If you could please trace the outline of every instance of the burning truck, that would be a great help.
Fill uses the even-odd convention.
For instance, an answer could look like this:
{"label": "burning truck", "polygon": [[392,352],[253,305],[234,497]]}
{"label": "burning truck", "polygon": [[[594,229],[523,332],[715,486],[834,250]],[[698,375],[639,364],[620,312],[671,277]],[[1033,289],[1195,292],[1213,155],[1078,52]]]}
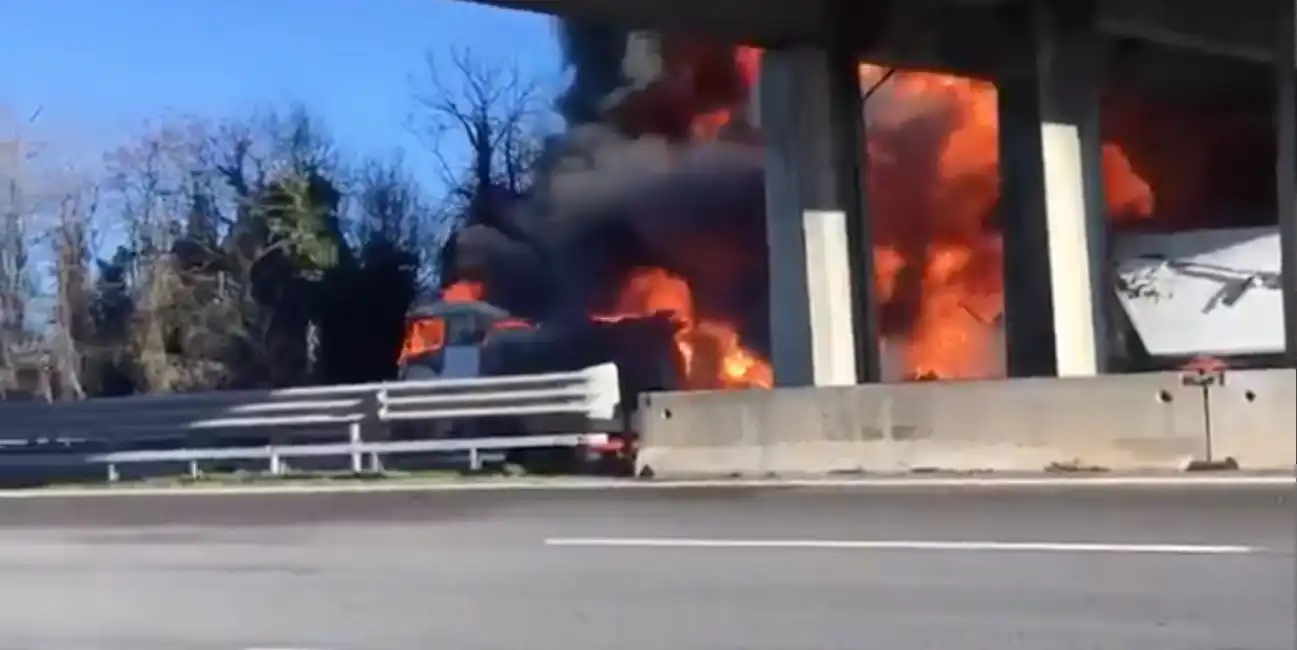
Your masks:
{"label": "burning truck", "polygon": [[[560,106],[571,128],[551,142],[529,196],[493,196],[486,216],[456,232],[445,247],[443,305],[413,313],[402,364],[406,376],[520,373],[575,369],[613,360],[619,367],[627,406],[644,390],[766,389],[774,383],[768,359],[769,309],[761,136],[749,113],[760,50],[570,23],[560,30],[574,79]],[[1153,369],[1207,353],[1263,363],[1282,348],[1278,243],[1273,206],[1257,205],[1257,197],[1273,197],[1272,177],[1256,173],[1257,162],[1274,160],[1267,115],[1222,115],[1111,98],[1105,101],[1103,164],[1110,225],[1116,355],[1128,370]],[[873,88],[866,109],[872,239],[885,379],[993,379],[1003,376],[1004,255],[997,214],[1000,190],[996,90],[990,82],[919,71],[890,72],[868,63],[860,66],[861,86]],[[441,311],[456,303],[467,316],[450,323]],[[629,408],[608,429],[628,431]]]}
{"label": "burning truck", "polygon": [[399,363],[402,380],[482,377],[576,371],[609,362],[616,363],[622,404],[609,420],[592,421],[583,414],[488,418],[417,425],[394,433],[399,437],[430,437],[544,434],[594,432],[612,434],[609,443],[578,450],[576,456],[552,449],[520,450],[502,458],[526,468],[569,471],[577,464],[625,469],[631,457],[627,434],[631,431],[633,408],[641,391],[674,390],[681,372],[672,342],[677,325],[668,314],[629,318],[580,320],[562,324],[524,321],[497,306],[482,301],[467,291],[476,285],[461,284],[449,291],[441,302],[411,310],[407,339]]}

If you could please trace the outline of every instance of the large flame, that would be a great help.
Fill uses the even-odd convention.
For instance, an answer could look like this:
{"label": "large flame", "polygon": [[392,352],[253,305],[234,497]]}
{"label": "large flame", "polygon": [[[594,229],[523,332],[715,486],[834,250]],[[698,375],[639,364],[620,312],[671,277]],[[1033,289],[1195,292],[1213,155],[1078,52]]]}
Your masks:
{"label": "large flame", "polygon": [[[770,365],[740,343],[737,328],[719,319],[697,318],[692,291],[685,280],[661,268],[650,267],[633,270],[618,296],[617,303],[611,311],[591,314],[593,320],[612,321],[667,314],[676,326],[674,340],[683,374],[679,387],[686,389],[770,388],[774,382]],[[417,319],[410,324],[400,358],[401,362],[439,348],[445,344],[445,321],[439,317]],[[447,288],[442,298],[446,302],[465,302],[482,300],[486,288],[481,282],[462,280]],[[491,325],[495,329],[525,326],[524,321],[502,320]]]}
{"label": "large flame", "polygon": [[[1001,365],[994,339],[1000,335],[993,324],[1003,312],[1003,246],[994,220],[1000,195],[997,89],[989,82],[918,71],[897,72],[884,80],[885,68],[866,64],[860,66],[860,78],[865,88],[883,82],[866,107],[869,160],[868,180],[875,247],[875,276],[883,336],[900,357],[905,374],[912,377],[983,378],[999,374]],[[1152,215],[1154,193],[1115,143],[1104,143],[1102,160],[1109,215],[1120,220],[1141,219]]]}
{"label": "large flame", "polygon": [[596,314],[596,318],[610,320],[668,314],[676,324],[677,330],[674,339],[684,376],[680,378],[681,388],[693,390],[743,388],[770,388],[773,384],[773,373],[769,363],[741,344],[737,327],[722,320],[697,317],[692,290],[684,279],[663,269],[652,267],[633,270],[620,293],[614,314]]}
{"label": "large flame", "polygon": [[[895,354],[905,377],[950,379],[991,377],[1001,372],[995,323],[1004,307],[1002,242],[995,221],[1000,185],[996,87],[988,82],[920,71],[900,71],[889,75],[879,66],[864,64],[859,69],[862,88],[881,84],[866,106],[868,171],[880,329],[890,354]],[[691,140],[759,138],[747,121],[751,90],[759,71],[760,49],[711,46],[669,40],[663,44],[664,76],[646,89],[622,113],[635,130]],[[770,387],[774,377],[769,363],[744,344],[735,324],[701,316],[687,280],[660,268],[640,268],[631,273],[623,285],[614,311],[590,315],[599,320],[670,313],[677,324],[676,344],[685,368],[684,386],[691,388]],[[1105,143],[1102,161],[1109,211],[1117,221],[1139,220],[1153,213],[1153,193],[1117,144]],[[446,300],[476,300],[482,295],[480,285],[462,281],[446,291]],[[429,332],[426,341],[441,344],[438,332]]]}

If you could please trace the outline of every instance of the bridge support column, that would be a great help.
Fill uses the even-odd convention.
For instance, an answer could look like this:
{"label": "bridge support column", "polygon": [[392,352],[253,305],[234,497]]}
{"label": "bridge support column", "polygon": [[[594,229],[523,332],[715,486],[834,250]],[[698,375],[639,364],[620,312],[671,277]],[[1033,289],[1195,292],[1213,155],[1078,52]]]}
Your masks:
{"label": "bridge support column", "polygon": [[878,379],[877,337],[871,304],[872,262],[864,219],[862,158],[863,126],[857,63],[853,55],[820,49],[800,48],[765,52],[757,94],[758,112],[766,143],[766,225],[769,253],[772,364],[777,385],[849,385]]}
{"label": "bridge support column", "polygon": [[1276,170],[1277,206],[1281,251],[1281,278],[1286,356],[1289,366],[1297,365],[1297,74],[1294,70],[1297,65],[1297,23],[1297,4],[1292,0],[1277,0],[1278,8],[1275,66],[1276,100]]}
{"label": "bridge support column", "polygon": [[1010,376],[1091,376],[1105,371],[1109,340],[1105,309],[1109,299],[1105,277],[1106,215],[1101,163],[1102,147],[1099,130],[1100,56],[1092,16],[1060,13],[1037,2],[1005,8],[1019,35],[1017,65],[1003,71],[999,83],[1002,190],[1002,223],[1005,244],[1006,364]]}

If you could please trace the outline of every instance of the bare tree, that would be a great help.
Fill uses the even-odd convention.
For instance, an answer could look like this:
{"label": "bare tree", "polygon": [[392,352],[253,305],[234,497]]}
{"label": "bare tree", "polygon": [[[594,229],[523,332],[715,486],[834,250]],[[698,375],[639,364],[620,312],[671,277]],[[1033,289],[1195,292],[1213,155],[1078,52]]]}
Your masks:
{"label": "bare tree", "polygon": [[[171,391],[191,383],[185,374],[182,361],[167,345],[175,303],[183,297],[172,252],[180,234],[189,199],[196,152],[192,130],[201,126],[176,121],[147,126],[137,138],[106,155],[108,174],[106,189],[110,192],[116,222],[120,227],[126,253],[118,257],[126,266],[123,280],[132,290],[134,306],[124,339],[114,342],[127,347],[140,376],[136,378],[139,387],[152,391]],[[119,355],[119,350],[102,350],[105,355]]]}
{"label": "bare tree", "polygon": [[444,80],[436,56],[428,55],[426,77],[416,81],[415,110],[410,118],[410,127],[428,146],[437,162],[442,182],[447,189],[447,209],[457,214],[473,211],[473,202],[482,200],[484,187],[490,186],[516,195],[525,192],[531,185],[531,168],[540,154],[548,105],[540,84],[524,75],[515,64],[506,65],[483,62],[463,48],[452,51],[449,61],[454,79]]}
{"label": "bare tree", "polygon": [[[326,130],[303,109],[297,107],[224,122],[173,116],[148,125],[123,145],[105,154],[103,172],[93,177],[43,160],[32,165],[30,138],[0,138],[0,396],[16,364],[10,357],[22,352],[25,384],[46,386],[34,393],[72,397],[298,384],[318,378],[314,362],[325,316],[329,316],[333,349],[351,351],[350,357],[333,352],[331,381],[343,376],[358,381],[385,377],[399,341],[423,255],[434,254],[438,216],[401,160],[371,160],[347,176]],[[40,382],[29,381],[32,367],[39,371]],[[327,294],[333,301],[323,310],[321,297]]]}
{"label": "bare tree", "polygon": [[56,220],[47,235],[54,261],[54,299],[53,330],[50,343],[51,362],[59,380],[59,394],[67,398],[82,399],[87,395],[83,382],[85,370],[84,347],[91,339],[90,286],[90,262],[95,216],[98,210],[99,188],[92,183],[70,186],[58,199]]}
{"label": "bare tree", "polygon": [[337,262],[340,238],[337,216],[338,192],[331,183],[337,164],[332,143],[306,111],[299,108],[286,112],[266,111],[245,119],[219,123],[179,119],[155,126],[112,156],[116,211],[130,236],[132,272],[127,275],[136,295],[132,333],[142,385],[149,390],[188,390],[229,386],[280,385],[302,381],[307,375],[306,351],[309,312],[306,286]]}
{"label": "bare tree", "polygon": [[[26,164],[31,154],[20,132],[0,139],[0,373],[12,375],[17,347],[24,337],[26,311],[31,294],[31,283],[28,250],[26,192]],[[12,383],[11,377],[0,377],[0,392],[5,384]]]}
{"label": "bare tree", "polygon": [[68,370],[75,380],[75,369],[61,367],[64,356],[51,346],[60,343],[58,335],[50,337],[41,326],[49,312],[41,269],[34,262],[33,250],[52,234],[63,193],[72,188],[71,179],[77,178],[48,157],[49,144],[28,134],[42,112],[37,110],[25,119],[7,121],[13,127],[0,140],[0,394],[6,387],[21,384],[20,391],[49,400],[61,392],[55,384],[62,373]]}
{"label": "bare tree", "polygon": [[435,256],[444,239],[447,224],[445,214],[433,208],[419,183],[409,171],[402,156],[395,156],[387,159],[372,157],[365,160],[351,173],[348,235],[364,262],[366,257],[382,257],[393,252],[414,256],[421,285],[429,280],[428,275],[435,266]]}
{"label": "bare tree", "polygon": [[234,194],[224,259],[229,282],[241,290],[242,346],[244,361],[259,370],[253,374],[277,386],[310,380],[315,329],[310,302],[312,289],[339,260],[344,245],[340,213],[343,188],[338,185],[341,172],[336,147],[321,124],[300,106],[285,112],[267,112],[224,128],[214,167]]}
{"label": "bare tree", "polygon": [[[87,393],[83,387],[83,347],[91,330],[87,287],[90,278],[89,251],[95,230],[93,220],[98,202],[98,188],[88,171],[60,157],[64,150],[28,136],[24,131],[35,123],[39,111],[22,122],[12,135],[0,140],[0,260],[0,374],[0,385],[19,371],[36,372],[42,377],[40,392],[46,398],[82,398]],[[47,258],[50,263],[32,263]]]}

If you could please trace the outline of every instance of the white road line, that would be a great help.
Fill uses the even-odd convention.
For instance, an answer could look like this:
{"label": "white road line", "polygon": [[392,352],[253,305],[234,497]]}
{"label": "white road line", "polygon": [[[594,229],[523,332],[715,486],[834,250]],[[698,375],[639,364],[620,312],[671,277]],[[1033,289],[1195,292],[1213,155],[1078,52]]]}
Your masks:
{"label": "white road line", "polygon": [[254,647],[246,648],[243,650],[321,650],[321,649],[305,647],[287,647],[277,646],[261,647]]}
{"label": "white road line", "polygon": [[962,541],[860,540],[760,539],[645,538],[550,538],[543,541],[546,546],[563,547],[714,549],[786,549],[981,552],[1030,552],[1194,555],[1236,555],[1263,552],[1265,548],[1241,545],[1152,544],[1107,543]]}
{"label": "white road line", "polygon": [[734,479],[702,480],[515,480],[420,483],[395,480],[390,483],[364,483],[329,485],[264,485],[242,486],[39,488],[32,489],[0,490],[0,499],[27,498],[91,498],[100,497],[196,495],[227,496],[266,494],[331,494],[354,493],[425,492],[605,490],[611,489],[652,490],[714,488],[900,488],[1070,488],[1271,487],[1297,486],[1297,476],[1290,475],[1185,476],[1032,477],[883,477],[848,479]]}
{"label": "white road line", "polygon": [[258,646],[246,648],[243,650],[322,650],[322,649],[310,647],[286,646]]}

